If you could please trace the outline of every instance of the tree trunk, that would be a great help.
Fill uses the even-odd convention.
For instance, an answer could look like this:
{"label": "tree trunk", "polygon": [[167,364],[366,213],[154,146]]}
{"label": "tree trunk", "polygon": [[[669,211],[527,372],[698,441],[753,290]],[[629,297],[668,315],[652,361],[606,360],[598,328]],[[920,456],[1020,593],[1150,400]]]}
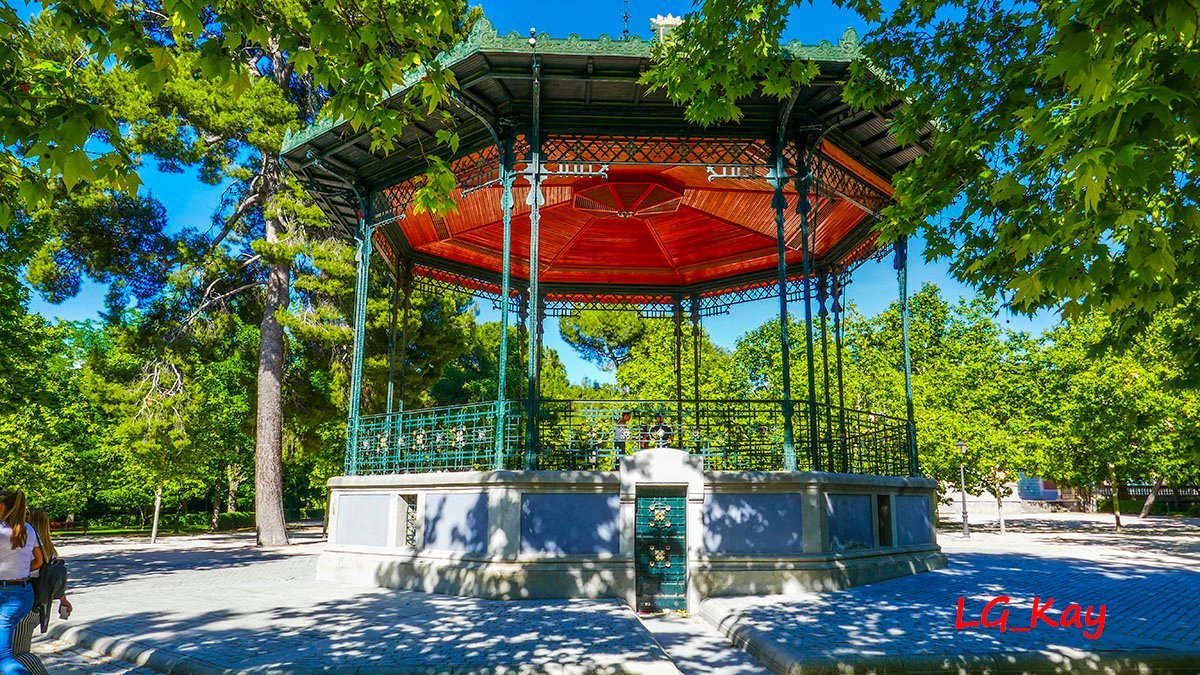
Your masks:
{"label": "tree trunk", "polygon": [[226,470],[228,483],[227,505],[226,510],[229,514],[237,511],[237,493],[243,478],[243,475],[240,468],[229,464]]}
{"label": "tree trunk", "polygon": [[1006,531],[1004,515],[1002,509],[1002,496],[998,493],[996,496],[999,525],[999,531],[1002,536]]}
{"label": "tree trunk", "polygon": [[[287,309],[289,303],[290,261],[269,263],[266,295],[260,331],[260,357],[258,373],[257,424],[255,467],[255,508],[258,545],[272,547],[289,545],[283,510],[282,463],[282,383],[284,366],[285,336],[276,314]],[[265,154],[263,171],[264,189],[270,194],[277,190],[280,179],[278,160]],[[280,222],[268,216],[265,222],[265,238],[268,245],[280,242]]]}
{"label": "tree trunk", "polygon": [[1160,477],[1156,476],[1155,481],[1146,499],[1140,512],[1139,517],[1144,518],[1148,516],[1154,503],[1155,503],[1158,492],[1162,489],[1163,479]]}
{"label": "tree trunk", "polygon": [[220,509],[222,501],[220,492],[222,479],[218,476],[217,480],[214,480],[213,487],[212,501],[210,517],[210,526],[209,531],[213,533],[217,532],[219,524]]}
{"label": "tree trunk", "polygon": [[1120,532],[1122,527],[1121,523],[1119,507],[1119,491],[1117,485],[1117,480],[1114,465],[1110,464],[1108,466],[1110,482],[1110,491],[1112,507],[1115,519],[1115,525],[1116,531]]}
{"label": "tree trunk", "polygon": [[150,542],[152,544],[156,543],[158,534],[159,521],[161,510],[162,488],[158,487],[155,492],[154,507],[152,521],[152,526]]}

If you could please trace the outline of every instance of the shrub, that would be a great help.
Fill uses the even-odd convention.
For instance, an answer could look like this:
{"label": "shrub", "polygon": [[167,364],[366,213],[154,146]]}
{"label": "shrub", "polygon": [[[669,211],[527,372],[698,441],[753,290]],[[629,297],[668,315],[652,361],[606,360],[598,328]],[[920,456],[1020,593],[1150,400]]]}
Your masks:
{"label": "shrub", "polygon": [[1200,503],[1194,503],[1189,506],[1186,511],[1186,514],[1191,517],[1200,517]]}
{"label": "shrub", "polygon": [[255,527],[255,514],[252,512],[233,512],[231,513],[220,513],[218,519],[218,530],[223,531]]}
{"label": "shrub", "polygon": [[[1122,514],[1131,514],[1136,515],[1140,513],[1144,503],[1144,499],[1122,499],[1119,503],[1119,509]],[[1150,515],[1167,515],[1169,504],[1160,498],[1151,507]],[[1111,499],[1102,499],[1098,501],[1097,511],[1103,513],[1112,513],[1112,504]]]}

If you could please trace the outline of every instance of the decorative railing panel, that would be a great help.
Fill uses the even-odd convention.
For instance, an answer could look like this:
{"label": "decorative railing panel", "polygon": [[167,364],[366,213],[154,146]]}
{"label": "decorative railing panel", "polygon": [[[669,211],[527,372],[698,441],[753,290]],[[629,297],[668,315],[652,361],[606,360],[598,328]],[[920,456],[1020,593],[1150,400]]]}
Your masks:
{"label": "decorative railing panel", "polygon": [[[505,442],[500,462],[504,469],[521,469],[531,465],[542,470],[617,470],[620,456],[648,448],[674,447],[703,456],[706,470],[782,471],[785,467],[783,401],[775,399],[685,401],[663,400],[541,400],[537,417],[537,450],[527,465],[524,403],[517,401],[506,402]],[[359,436],[360,448],[347,462],[348,474],[385,474],[418,472],[489,470],[497,467],[496,434],[500,417],[496,401],[362,417]],[[862,474],[905,476],[911,473],[905,421],[878,413],[818,405],[815,438],[810,432],[811,419],[806,402],[793,402],[793,440],[797,469]]]}
{"label": "decorative railing panel", "polygon": [[[499,420],[497,402],[488,402],[375,415],[362,417],[360,421],[359,449],[347,462],[347,471],[352,475],[409,473],[415,472],[489,470],[494,468],[496,455],[496,426]],[[522,418],[519,407],[510,403],[506,416],[507,427],[504,453],[506,468],[520,468],[508,465],[510,457],[518,458],[522,431]]]}

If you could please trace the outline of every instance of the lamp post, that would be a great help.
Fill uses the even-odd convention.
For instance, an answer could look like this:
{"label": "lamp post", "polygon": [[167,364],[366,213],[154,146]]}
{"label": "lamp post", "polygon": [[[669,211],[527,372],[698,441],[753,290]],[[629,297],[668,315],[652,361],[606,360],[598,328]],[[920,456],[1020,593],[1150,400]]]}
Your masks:
{"label": "lamp post", "polygon": [[960,487],[962,507],[962,514],[963,534],[964,538],[969,538],[970,536],[966,498],[965,481],[965,465],[966,443],[960,440],[955,443],[954,447],[960,451]]}

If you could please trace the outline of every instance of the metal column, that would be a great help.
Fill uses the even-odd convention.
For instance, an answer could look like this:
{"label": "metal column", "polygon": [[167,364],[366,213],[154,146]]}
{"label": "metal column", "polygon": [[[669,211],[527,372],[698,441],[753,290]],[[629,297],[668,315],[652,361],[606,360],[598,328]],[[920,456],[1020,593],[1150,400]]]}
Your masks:
{"label": "metal column", "polygon": [[394,378],[395,374],[396,336],[397,328],[397,316],[400,288],[400,266],[397,260],[390,298],[388,365],[386,400],[386,412],[389,416],[393,411],[394,392],[395,386]]}
{"label": "metal column", "polygon": [[412,302],[413,278],[412,267],[410,261],[404,261],[401,266],[401,283],[402,299],[401,332],[398,395],[399,411],[407,410],[406,399],[406,386],[407,360],[409,348],[409,318]]}
{"label": "metal column", "polygon": [[542,312],[542,301],[538,285],[539,269],[539,237],[540,209],[544,200],[541,189],[542,173],[540,115],[540,61],[536,53],[532,58],[532,131],[530,139],[530,160],[526,175],[531,187],[527,202],[530,207],[529,288],[530,319],[533,323],[528,332],[528,373],[526,449],[526,470],[537,469],[538,439],[538,375],[540,367],[540,347]]}
{"label": "metal column", "polygon": [[834,328],[836,351],[836,364],[839,412],[838,417],[841,468],[842,473],[849,473],[848,448],[848,442],[846,429],[843,366],[844,299],[845,281],[835,272],[833,279],[833,302],[832,307],[834,319]]}
{"label": "metal column", "polygon": [[797,148],[797,156],[802,158],[797,169],[797,210],[801,217],[801,241],[803,277],[803,294],[805,310],[805,326],[808,388],[808,433],[811,468],[817,471],[823,470],[818,449],[816,395],[812,306],[811,297],[812,253],[810,249],[810,212],[814,209],[808,198],[809,190],[813,185],[813,176],[809,161],[811,155],[815,150],[815,146],[808,148]]}
{"label": "metal column", "polygon": [[493,468],[498,471],[504,469],[504,457],[506,448],[507,414],[507,384],[509,309],[511,290],[511,247],[512,243],[511,222],[512,209],[514,204],[512,189],[514,183],[512,138],[510,133],[502,143],[500,148],[501,158],[500,175],[502,186],[501,200],[503,228],[503,257],[502,261],[500,338],[497,383],[497,417],[495,431],[495,444]]}
{"label": "metal column", "polygon": [[701,366],[701,343],[700,302],[698,296],[693,295],[690,300],[692,330],[693,336],[693,372],[694,380],[693,384],[694,406],[694,427],[695,437],[700,438],[700,388]]}
{"label": "metal column", "polygon": [[362,385],[362,370],[365,346],[366,314],[370,259],[372,251],[372,237],[374,229],[370,194],[364,199],[360,200],[359,219],[356,235],[357,242],[354,320],[347,430],[346,475],[356,475],[358,467],[359,437],[359,420],[361,413]]}
{"label": "metal column", "polygon": [[787,205],[783,187],[787,179],[782,148],[782,140],[777,139],[772,148],[772,164],[770,177],[774,186],[774,193],[772,203],[775,213],[777,248],[777,278],[779,307],[782,391],[782,408],[784,431],[784,470],[793,471],[797,468],[794,440],[793,417],[793,403],[791,397],[790,345],[787,293],[787,278],[785,212]]}
{"label": "metal column", "polygon": [[830,471],[836,470],[832,453],[832,407],[829,364],[828,344],[828,320],[829,312],[827,308],[827,303],[829,299],[829,291],[828,274],[823,274],[818,278],[817,287],[818,313],[821,325],[821,345],[823,381],[823,402],[825,410],[824,452],[828,461],[824,463]]}
{"label": "metal column", "polygon": [[910,322],[907,286],[908,260],[907,236],[901,236],[895,244],[895,259],[894,263],[898,280],[902,326],[902,336],[904,363],[904,373],[906,400],[907,442],[910,475],[917,476],[919,472],[917,453],[912,384],[912,373],[910,343]]}
{"label": "metal column", "polygon": [[675,439],[677,446],[682,449],[683,417],[682,405],[683,401],[682,366],[682,343],[683,339],[682,324],[683,320],[682,299],[676,296],[673,306],[674,340],[674,348],[676,383],[676,420]]}

